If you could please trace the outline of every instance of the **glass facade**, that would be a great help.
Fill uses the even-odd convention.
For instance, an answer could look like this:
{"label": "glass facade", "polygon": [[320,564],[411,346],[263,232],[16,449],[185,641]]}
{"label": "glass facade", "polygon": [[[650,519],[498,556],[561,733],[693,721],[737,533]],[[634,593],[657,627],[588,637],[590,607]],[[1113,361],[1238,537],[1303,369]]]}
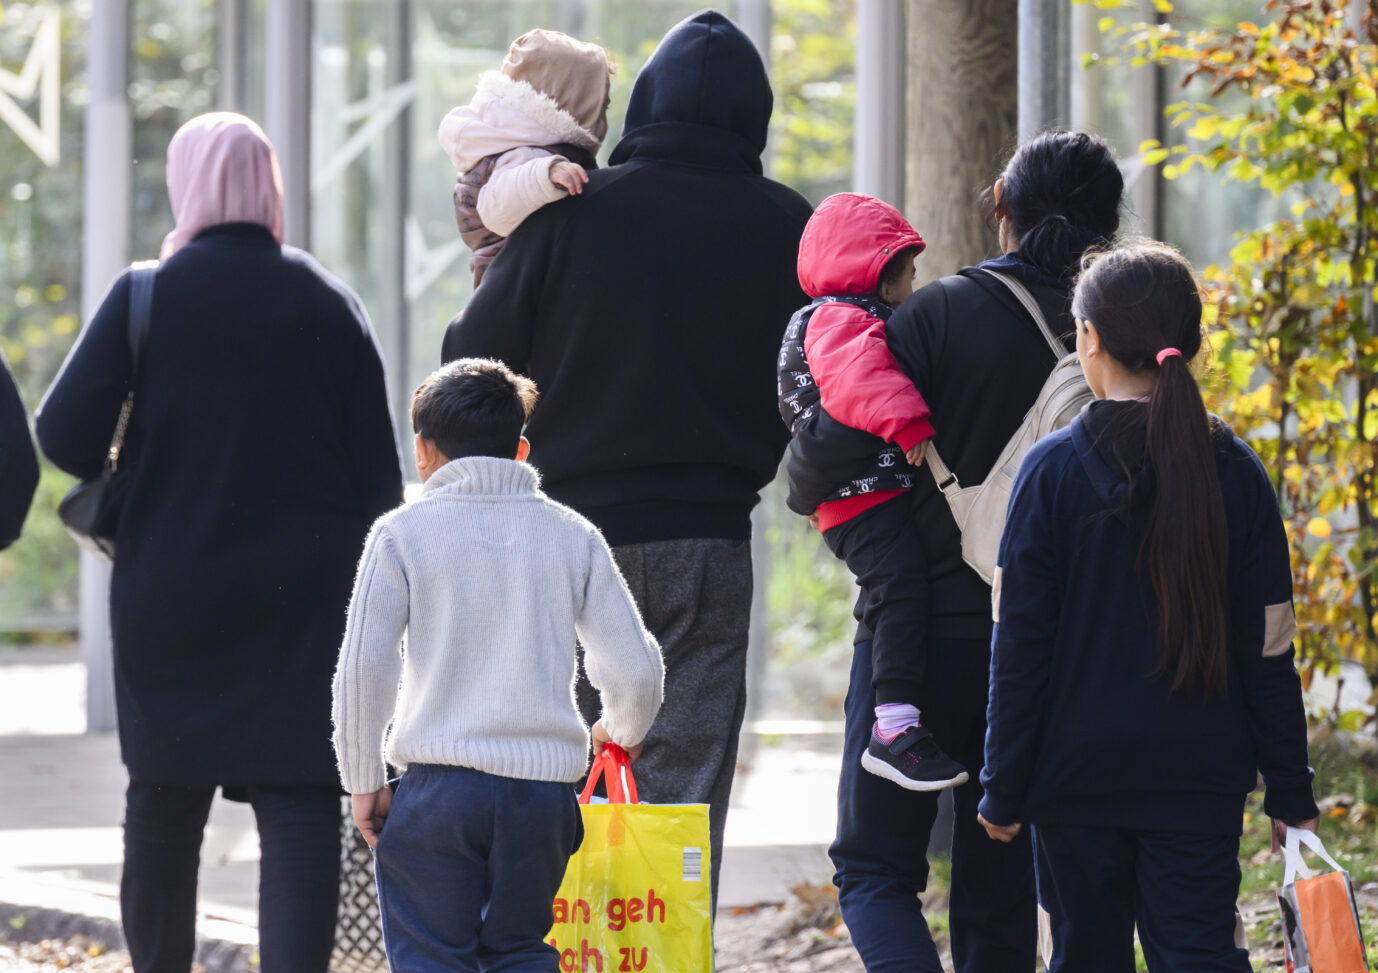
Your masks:
{"label": "glass facade", "polygon": [[[0,103],[5,104],[0,131],[0,245],[0,349],[15,374],[26,403],[33,409],[81,326],[81,260],[84,74],[90,1],[4,5],[0,27]],[[38,495],[22,543],[0,554],[0,627],[40,631],[71,628],[76,609],[76,551],[52,511],[68,485],[68,479],[45,465]]]}
{"label": "glass facade", "polygon": [[[310,90],[309,169],[310,249],[321,262],[358,291],[372,315],[389,365],[397,426],[405,434],[408,392],[438,363],[441,333],[470,297],[469,253],[458,238],[452,201],[455,172],[435,138],[444,113],[469,99],[481,71],[497,68],[511,39],[535,26],[553,27],[606,45],[617,63],[604,159],[617,140],[633,80],[665,29],[702,6],[697,0],[310,0],[309,30],[297,41],[286,76]],[[129,0],[128,96],[132,138],[131,159],[105,158],[84,140],[87,53],[103,40],[89,35],[95,0],[51,0],[0,5],[0,159],[9,180],[0,186],[0,293],[0,347],[17,375],[30,408],[35,407],[80,327],[84,165],[130,165],[128,256],[151,257],[171,224],[163,176],[166,145],[180,123],[202,111],[230,107],[266,119],[270,25],[286,0]],[[1071,123],[1106,134],[1124,159],[1133,194],[1130,228],[1177,242],[1199,263],[1226,257],[1235,229],[1257,225],[1282,204],[1199,171],[1170,183],[1136,161],[1143,139],[1180,140],[1161,120],[1161,107],[1183,97],[1178,78],[1149,68],[1080,68],[1084,53],[1111,54],[1115,41],[1097,30],[1098,10],[1070,5],[1072,26]],[[727,6],[767,49],[776,100],[766,171],[816,201],[851,186],[856,28],[854,0],[740,0]],[[772,569],[758,581],[766,593],[777,654],[808,656],[823,642],[844,659],[849,631],[846,576],[804,522],[788,514],[772,489],[759,522]],[[22,544],[0,555],[0,631],[73,630],[77,617],[77,556],[53,512],[70,481],[48,468]],[[1177,14],[1195,23],[1265,17],[1262,0],[1180,0]]]}

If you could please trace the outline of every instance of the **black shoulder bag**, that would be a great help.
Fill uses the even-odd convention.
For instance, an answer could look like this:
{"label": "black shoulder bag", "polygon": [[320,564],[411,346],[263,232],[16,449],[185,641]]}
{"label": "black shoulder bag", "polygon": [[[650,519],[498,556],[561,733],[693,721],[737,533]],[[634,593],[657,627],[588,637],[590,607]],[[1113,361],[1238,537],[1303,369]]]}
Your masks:
{"label": "black shoulder bag", "polygon": [[129,463],[120,466],[121,454],[132,412],[141,359],[149,331],[152,296],[157,261],[135,263],[131,268],[128,333],[133,365],[129,390],[121,407],[102,471],[98,477],[80,483],[69,492],[59,504],[58,515],[68,530],[83,548],[107,561],[114,560],[115,540],[120,514],[130,477]]}

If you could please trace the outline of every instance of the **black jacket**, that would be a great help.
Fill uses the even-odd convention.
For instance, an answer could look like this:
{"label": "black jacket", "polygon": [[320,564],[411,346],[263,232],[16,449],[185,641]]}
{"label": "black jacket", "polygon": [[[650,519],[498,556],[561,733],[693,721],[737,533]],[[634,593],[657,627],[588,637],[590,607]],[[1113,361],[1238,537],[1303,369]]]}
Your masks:
{"label": "black jacket", "polygon": [[4,359],[0,356],[0,551],[9,546],[19,537],[39,479],[39,466],[29,429],[27,412],[13,377]]}
{"label": "black jacket", "polygon": [[[914,382],[929,405],[936,434],[932,444],[963,485],[974,486],[983,481],[1033,403],[1056,361],[1035,323],[1001,283],[975,268],[922,286],[893,313],[887,323],[887,343],[903,370]],[[931,592],[930,636],[989,641],[992,626],[990,588],[961,558],[961,537],[947,503],[925,465],[912,491]],[[1074,323],[1070,315],[1070,287],[1011,255],[984,265],[1018,277],[1035,296],[1053,333],[1067,335],[1068,350],[1074,350]]]}
{"label": "black jacket", "polygon": [[781,336],[794,309],[807,302],[794,272],[798,243],[811,208],[798,193],[762,177],[761,160],[773,100],[764,68],[750,40],[722,15],[709,10],[673,28],[638,76],[630,99],[624,137],[611,156],[612,166],[592,173],[583,194],[540,209],[513,233],[470,303],[448,328],[442,358],[496,357],[535,379],[542,395],[526,432],[547,493],[593,520],[613,545],[693,537],[749,538],[749,512],[774,474],[787,441],[772,392]]}
{"label": "black jacket", "polygon": [[817,297],[811,304],[795,312],[788,325],[778,361],[777,390],[780,413],[792,435],[786,466],[788,478],[787,506],[794,512],[808,516],[822,504],[873,492],[912,488],[917,475],[901,448],[863,430],[844,425],[823,408],[820,393],[807,360],[804,343],[808,324],[817,308],[831,302],[849,303],[884,321],[888,319],[893,310],[876,296]]}
{"label": "black jacket", "polygon": [[1251,448],[1217,425],[1216,462],[1228,526],[1228,682],[1225,696],[1205,700],[1170,690],[1171,678],[1157,674],[1158,614],[1141,559],[1143,527],[1155,486],[1144,466],[1142,403],[1096,402],[1068,427],[1040,441],[1025,458],[1016,481],[1000,552],[999,622],[995,631],[981,812],[991,821],[1239,835],[1245,798],[1262,772],[1267,786],[1264,808],[1268,815],[1295,822],[1317,816],[1307,758],[1307,725],[1293,651],[1292,574],[1287,537],[1268,475]]}
{"label": "black jacket", "polygon": [[[374,518],[401,502],[401,473],[377,345],[359,299],[305,254],[279,245],[264,227],[226,223],[204,232],[165,261],[156,275],[148,342],[140,368],[125,455],[135,472],[120,523],[111,594],[117,709],[123,759],[133,779],[165,784],[321,784],[338,782],[331,742],[331,681],[362,541]],[[97,474],[130,379],[131,357],[127,339],[128,274],[114,285],[64,365],[38,412],[39,443],[55,465],[80,478]]]}

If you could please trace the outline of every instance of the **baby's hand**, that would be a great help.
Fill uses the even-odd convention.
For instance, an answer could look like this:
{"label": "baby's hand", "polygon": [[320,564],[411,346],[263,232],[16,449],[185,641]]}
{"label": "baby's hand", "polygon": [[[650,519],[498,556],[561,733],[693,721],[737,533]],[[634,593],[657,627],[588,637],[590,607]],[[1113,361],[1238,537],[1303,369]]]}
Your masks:
{"label": "baby's hand", "polygon": [[577,164],[562,159],[553,164],[548,172],[552,183],[564,188],[571,195],[582,193],[583,185],[588,182],[588,176],[584,168]]}
{"label": "baby's hand", "polygon": [[926,452],[928,446],[929,440],[925,439],[918,443],[905,453],[906,459],[910,465],[917,467],[923,462]]}

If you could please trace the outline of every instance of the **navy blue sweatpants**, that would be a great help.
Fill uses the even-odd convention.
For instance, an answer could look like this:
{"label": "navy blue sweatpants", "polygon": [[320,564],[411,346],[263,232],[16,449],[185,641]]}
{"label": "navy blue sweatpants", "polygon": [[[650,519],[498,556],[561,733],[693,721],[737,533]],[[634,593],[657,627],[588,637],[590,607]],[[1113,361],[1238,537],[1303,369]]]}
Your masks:
{"label": "navy blue sweatpants", "polygon": [[467,973],[505,971],[556,973],[559,953],[543,939],[552,926],[552,905],[571,855],[578,849],[584,832],[572,784],[504,778],[463,767],[411,764],[401,780],[375,850],[375,869],[385,949],[392,973]]}
{"label": "navy blue sweatpants", "polygon": [[1136,924],[1149,970],[1155,973],[1248,973],[1252,968],[1246,951],[1234,945],[1236,899],[1239,891],[1238,837],[1044,825],[1033,827],[1039,901],[1050,914],[1053,942],[1051,973],[1130,973],[1135,969],[1133,934]]}
{"label": "navy blue sweatpants", "polygon": [[[875,702],[870,641],[856,644],[846,705],[844,755],[839,785],[837,838],[830,849],[842,915],[868,973],[942,973],[919,898],[928,881],[927,847],[937,813],[937,794],[909,791],[862,769],[859,761],[869,741]],[[984,794],[977,777],[983,763],[990,656],[989,642],[935,638],[928,643],[926,676],[918,694],[924,721],[948,754],[965,765],[971,776],[969,782],[953,790],[955,808],[949,916],[955,973],[1033,973],[1037,938],[1032,849],[1026,831],[1009,845],[991,840],[977,822],[977,806]]]}
{"label": "navy blue sweatpants", "polygon": [[834,555],[844,560],[862,590],[862,621],[872,633],[872,683],[878,704],[906,704],[918,706],[925,673],[929,593],[922,545],[909,494],[905,492],[823,532],[823,539]]}

